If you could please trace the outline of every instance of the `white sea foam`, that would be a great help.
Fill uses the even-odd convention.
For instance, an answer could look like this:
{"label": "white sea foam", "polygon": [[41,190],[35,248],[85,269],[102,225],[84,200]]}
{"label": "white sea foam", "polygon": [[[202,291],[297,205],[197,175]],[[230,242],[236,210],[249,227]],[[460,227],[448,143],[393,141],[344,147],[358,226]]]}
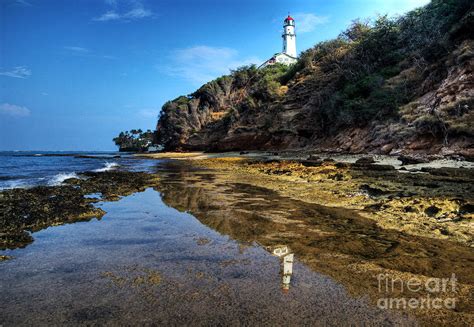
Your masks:
{"label": "white sea foam", "polygon": [[29,185],[26,184],[24,180],[10,180],[0,185],[0,191],[3,190],[18,188],[25,188],[29,186]]}
{"label": "white sea foam", "polygon": [[65,180],[72,178],[79,178],[79,177],[76,173],[72,172],[73,173],[60,173],[54,176],[49,180],[48,185],[53,186],[61,185]]}
{"label": "white sea foam", "polygon": [[104,167],[94,170],[94,172],[104,172],[112,170],[118,167],[119,165],[118,163],[114,162],[106,162],[104,165]]}

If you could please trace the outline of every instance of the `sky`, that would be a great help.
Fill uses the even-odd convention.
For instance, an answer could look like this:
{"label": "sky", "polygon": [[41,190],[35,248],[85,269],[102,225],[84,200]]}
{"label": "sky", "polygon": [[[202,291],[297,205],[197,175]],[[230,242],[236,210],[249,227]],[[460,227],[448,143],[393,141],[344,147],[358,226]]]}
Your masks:
{"label": "sky", "polygon": [[295,19],[298,53],[322,41],[334,38],[356,18],[369,18],[381,14],[395,16],[426,4],[427,0],[162,0],[0,0],[0,150],[102,151],[117,149],[111,139],[121,131],[132,129],[154,129],[160,109],[166,101],[191,93],[204,83],[245,64],[260,64],[277,52],[281,51],[282,22],[289,12]]}

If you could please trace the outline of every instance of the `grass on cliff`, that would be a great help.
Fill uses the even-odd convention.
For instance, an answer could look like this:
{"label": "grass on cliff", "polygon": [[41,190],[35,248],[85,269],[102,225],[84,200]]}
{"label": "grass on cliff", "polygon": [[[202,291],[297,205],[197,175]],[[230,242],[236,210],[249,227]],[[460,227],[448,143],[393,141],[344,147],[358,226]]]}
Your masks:
{"label": "grass on cliff", "polygon": [[[434,85],[438,83],[448,74],[443,62],[464,39],[472,39],[474,22],[473,2],[469,0],[435,0],[426,6],[410,12],[403,16],[395,18],[380,16],[373,21],[365,21],[357,20],[336,39],[320,43],[302,53],[298,62],[280,79],[280,83],[290,85],[302,77],[309,78],[319,85],[325,80],[325,87],[313,89],[314,93],[319,93],[321,104],[314,113],[322,131],[336,131],[345,126],[362,126],[374,120],[400,119],[399,108],[425,93],[426,81]],[[415,124],[416,128],[421,127],[420,134],[428,128],[434,134],[442,134],[444,129],[451,129],[453,133],[466,133],[474,136],[474,129],[442,121],[436,114],[431,114],[423,120],[423,124]],[[465,53],[464,60],[470,60],[473,56],[471,48],[471,53]],[[453,114],[462,114],[459,110]]]}

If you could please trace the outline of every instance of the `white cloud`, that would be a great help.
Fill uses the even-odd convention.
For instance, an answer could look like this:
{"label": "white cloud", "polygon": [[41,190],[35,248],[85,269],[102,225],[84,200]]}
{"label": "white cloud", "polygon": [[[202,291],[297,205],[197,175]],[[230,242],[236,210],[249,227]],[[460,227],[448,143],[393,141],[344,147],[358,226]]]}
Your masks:
{"label": "white cloud", "polygon": [[121,15],[120,15],[114,11],[108,11],[102,15],[93,19],[95,21],[104,21],[119,20],[121,17]]}
{"label": "white cloud", "polygon": [[148,17],[152,16],[153,13],[149,10],[142,7],[137,7],[122,15],[125,18],[136,19]]}
{"label": "white cloud", "polygon": [[106,0],[107,5],[112,8],[101,15],[92,19],[95,21],[105,22],[108,21],[128,21],[140,19],[153,16],[153,12],[150,10],[145,8],[143,4],[139,1],[134,1],[127,7],[118,9],[118,7],[124,7],[118,5],[118,0]]}
{"label": "white cloud", "polygon": [[30,115],[31,113],[29,109],[25,107],[21,106],[14,105],[6,103],[2,103],[4,104],[0,104],[0,114],[9,116],[14,117],[25,117]]}
{"label": "white cloud", "polygon": [[114,56],[99,54],[94,51],[90,49],[78,46],[63,46],[62,49],[66,50],[67,53],[76,56],[94,58],[112,59],[116,59],[116,57]]}
{"label": "white cloud", "polygon": [[82,47],[74,46],[64,46],[63,48],[70,51],[83,54],[92,52],[90,50]]}
{"label": "white cloud", "polygon": [[329,19],[327,16],[319,16],[312,13],[296,13],[292,15],[295,19],[296,27],[296,32],[299,33],[306,33],[314,31],[317,25],[328,23]]}
{"label": "white cloud", "polygon": [[224,74],[228,74],[230,70],[244,65],[253,64],[258,64],[264,62],[257,57],[240,58],[238,53],[235,49],[224,47],[213,47],[201,45],[183,49],[177,50],[173,53],[173,66],[164,70],[170,75],[181,77],[197,85],[200,85],[216,78]]}
{"label": "white cloud", "polygon": [[29,2],[25,0],[16,0],[12,3],[23,6],[28,7],[32,6],[33,5]]}
{"label": "white cloud", "polygon": [[23,78],[21,79],[28,78],[30,75],[31,77],[31,70],[24,66],[16,66],[9,70],[0,72],[0,75],[17,78]]}

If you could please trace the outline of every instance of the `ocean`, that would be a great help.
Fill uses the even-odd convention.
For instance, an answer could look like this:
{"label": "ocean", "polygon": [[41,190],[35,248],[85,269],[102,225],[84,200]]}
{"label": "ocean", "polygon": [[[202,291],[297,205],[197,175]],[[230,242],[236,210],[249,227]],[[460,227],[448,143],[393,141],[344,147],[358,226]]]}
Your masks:
{"label": "ocean", "polygon": [[116,169],[121,169],[133,171],[151,171],[157,163],[156,160],[137,158],[131,154],[115,152],[71,152],[31,151],[0,151],[0,190],[5,189],[32,187],[40,185],[50,185],[48,186],[60,185],[65,179],[78,177],[78,173],[89,171],[94,171],[98,172]]}

